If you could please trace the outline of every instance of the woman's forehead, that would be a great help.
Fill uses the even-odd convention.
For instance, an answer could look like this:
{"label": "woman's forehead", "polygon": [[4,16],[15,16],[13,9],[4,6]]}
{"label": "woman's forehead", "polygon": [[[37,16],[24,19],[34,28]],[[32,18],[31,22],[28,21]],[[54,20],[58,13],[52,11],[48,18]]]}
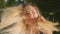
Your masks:
{"label": "woman's forehead", "polygon": [[29,6],[29,5],[24,8],[27,10],[34,10],[36,9],[32,6]]}

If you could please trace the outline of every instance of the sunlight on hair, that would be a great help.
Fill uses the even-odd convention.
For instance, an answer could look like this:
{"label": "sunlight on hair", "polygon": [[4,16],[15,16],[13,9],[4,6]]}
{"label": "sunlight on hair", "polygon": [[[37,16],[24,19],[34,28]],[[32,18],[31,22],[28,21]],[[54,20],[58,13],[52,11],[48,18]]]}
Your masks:
{"label": "sunlight on hair", "polygon": [[[47,20],[39,12],[38,8],[36,6],[28,5],[24,9],[22,5],[16,6],[15,7],[8,7],[1,10],[3,11],[2,15],[1,14],[0,33],[3,33],[3,32],[9,32],[10,34],[40,34],[40,30],[43,34],[53,34],[53,31],[59,31],[59,29],[55,26],[58,25],[58,22],[57,23],[54,23]],[[13,26],[7,29],[4,29],[5,27],[10,26],[10,25],[15,23],[15,25],[12,26]],[[37,15],[37,16],[34,16]],[[32,9],[34,9],[32,10]],[[31,17],[31,16],[33,16]],[[33,18],[32,17],[33,17]],[[2,31],[1,31],[2,30]]]}

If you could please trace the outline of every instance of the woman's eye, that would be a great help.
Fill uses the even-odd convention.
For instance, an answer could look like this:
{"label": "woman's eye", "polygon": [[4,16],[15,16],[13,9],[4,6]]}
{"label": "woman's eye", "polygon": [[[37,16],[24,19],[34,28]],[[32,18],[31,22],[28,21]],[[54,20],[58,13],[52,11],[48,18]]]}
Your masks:
{"label": "woman's eye", "polygon": [[28,15],[30,13],[26,13],[23,15]]}

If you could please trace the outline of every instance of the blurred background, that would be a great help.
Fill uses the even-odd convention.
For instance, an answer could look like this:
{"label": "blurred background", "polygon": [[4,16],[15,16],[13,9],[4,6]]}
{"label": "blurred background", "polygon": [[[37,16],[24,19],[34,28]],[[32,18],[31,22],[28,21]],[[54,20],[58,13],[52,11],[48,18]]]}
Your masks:
{"label": "blurred background", "polygon": [[[36,5],[39,9],[43,16],[48,20],[54,22],[59,22],[58,28],[59,26],[60,28],[60,0],[0,0],[0,8],[1,10],[2,9],[7,7],[16,6],[22,3],[21,1],[26,1],[28,3],[32,3]],[[60,32],[55,32],[52,34],[60,34]],[[1,11],[0,9],[0,11],[0,17],[2,12]]]}

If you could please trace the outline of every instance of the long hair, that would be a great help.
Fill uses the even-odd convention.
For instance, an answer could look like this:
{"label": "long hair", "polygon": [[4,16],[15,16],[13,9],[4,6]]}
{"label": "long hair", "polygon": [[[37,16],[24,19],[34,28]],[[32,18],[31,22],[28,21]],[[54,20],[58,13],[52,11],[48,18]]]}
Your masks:
{"label": "long hair", "polygon": [[[57,29],[56,25],[58,25],[57,21],[56,23],[53,23],[54,22],[49,21],[44,18],[39,11],[39,9],[35,5],[32,5],[31,4],[30,5],[28,4],[28,6],[33,6],[33,8],[35,8],[35,10],[37,11],[38,15],[39,15],[38,18],[33,20],[33,23],[32,24],[30,24],[30,27],[31,25],[33,26],[31,27],[32,34],[40,34],[42,32],[43,34],[53,34],[53,31],[59,31],[59,29]],[[30,30],[28,34],[30,33]],[[28,24],[29,24],[29,21]],[[27,8],[28,9],[28,7]],[[37,22],[35,23],[35,22]],[[32,8],[31,9],[32,9]],[[26,9],[25,9],[26,10]],[[35,25],[34,25],[35,24]],[[29,26],[28,26],[29,27]]]}
{"label": "long hair", "polygon": [[[41,13],[39,13],[39,9],[36,6],[33,6],[33,5],[29,4],[26,6],[26,8],[23,8],[23,6],[21,5],[13,7],[5,8],[5,9],[3,9],[3,12],[1,16],[1,23],[0,23],[0,34],[4,33],[4,32],[10,32],[11,34],[40,34],[43,33],[43,34],[53,34],[53,31],[58,31],[59,29],[57,29],[56,25],[58,25],[58,23],[53,23],[53,22],[51,22],[45,19],[45,18],[41,15]],[[33,19],[31,21],[28,21],[28,20],[26,21],[23,19],[24,18],[24,13],[26,13],[26,9],[28,9],[28,7],[27,6],[32,6],[37,12],[39,16],[37,18]],[[11,26],[11,28],[7,28],[8,26]],[[31,9],[33,9],[31,8]],[[4,28],[6,28],[4,29]],[[12,26],[11,25],[12,25]]]}

